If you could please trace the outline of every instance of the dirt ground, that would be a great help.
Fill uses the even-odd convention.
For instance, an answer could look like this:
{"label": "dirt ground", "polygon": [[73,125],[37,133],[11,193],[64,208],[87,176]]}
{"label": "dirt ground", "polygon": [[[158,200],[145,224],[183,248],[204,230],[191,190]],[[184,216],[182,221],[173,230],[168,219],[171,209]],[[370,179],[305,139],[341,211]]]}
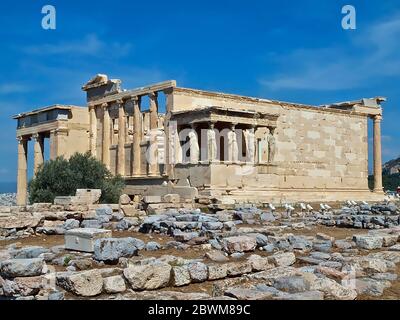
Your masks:
{"label": "dirt ground", "polygon": [[[55,246],[64,244],[64,236],[60,235],[37,235],[21,239],[8,241],[0,241],[0,249],[4,249],[11,244],[17,244],[18,247],[33,246],[41,246],[49,248]],[[313,236],[320,232],[339,239],[351,238],[355,234],[367,233],[366,230],[320,226],[316,226],[311,229],[292,230],[287,231],[296,235]],[[159,257],[163,255],[173,255],[188,259],[203,258],[206,251],[202,249],[200,244],[195,246],[191,246],[190,250],[184,250],[170,249],[154,251],[149,251],[141,250],[140,255],[144,257]],[[396,273],[399,277],[399,279],[392,282],[392,286],[384,291],[383,295],[379,297],[375,297],[363,295],[358,296],[357,300],[400,300],[400,266],[398,263]],[[145,234],[137,232],[123,231],[125,232],[113,232],[113,237],[134,237],[143,240],[144,242],[155,241],[161,244],[164,244],[174,239],[166,235],[152,234]],[[161,290],[185,292],[199,292],[211,294],[213,284],[212,280],[207,282],[196,284],[191,284],[187,286],[176,288],[166,288]],[[256,253],[263,256],[270,255],[263,251],[257,251]],[[244,259],[250,254],[246,254],[242,259]]]}

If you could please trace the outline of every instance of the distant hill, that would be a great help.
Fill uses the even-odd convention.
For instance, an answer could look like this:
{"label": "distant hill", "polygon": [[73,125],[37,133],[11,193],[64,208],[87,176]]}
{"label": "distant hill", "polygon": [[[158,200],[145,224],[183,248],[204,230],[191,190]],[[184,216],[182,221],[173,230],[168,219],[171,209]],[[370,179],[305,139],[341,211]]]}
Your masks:
{"label": "distant hill", "polygon": [[[391,160],[385,163],[382,168],[382,180],[383,186],[385,191],[396,191],[399,186],[400,188],[400,156],[399,158]],[[373,177],[374,176],[370,175],[368,181],[369,179],[369,186],[371,190],[373,187]]]}
{"label": "distant hill", "polygon": [[392,175],[400,173],[400,156],[399,158],[391,160],[387,162],[383,165],[383,175]]}

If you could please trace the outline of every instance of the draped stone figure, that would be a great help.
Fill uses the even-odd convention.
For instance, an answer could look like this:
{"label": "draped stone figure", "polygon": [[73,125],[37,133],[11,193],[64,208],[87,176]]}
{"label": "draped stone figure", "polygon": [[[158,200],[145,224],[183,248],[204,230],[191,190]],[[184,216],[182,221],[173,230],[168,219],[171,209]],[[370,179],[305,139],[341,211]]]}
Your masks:
{"label": "draped stone figure", "polygon": [[274,161],[276,150],[276,140],[274,134],[275,128],[270,128],[269,133],[267,137],[268,147],[268,163],[272,163]]}
{"label": "draped stone figure", "polygon": [[208,150],[208,160],[211,162],[216,160],[217,154],[217,147],[216,134],[214,130],[214,124],[212,123],[211,122],[210,127],[207,132]]}
{"label": "draped stone figure", "polygon": [[172,137],[171,141],[173,141],[173,147],[172,145],[173,151],[174,159],[173,163],[182,163],[183,159],[183,154],[182,147],[180,141],[180,137],[179,135],[177,126],[174,126],[172,132]]}
{"label": "draped stone figure", "polygon": [[231,130],[228,134],[228,161],[233,162],[237,162],[238,160],[238,149],[237,138],[234,125],[231,126]]}
{"label": "draped stone figure", "polygon": [[188,135],[189,139],[190,157],[190,163],[195,164],[197,164],[199,160],[199,157],[200,153],[197,135],[195,131],[193,130],[191,130]]}
{"label": "draped stone figure", "polygon": [[245,140],[248,160],[250,163],[254,163],[255,161],[255,137],[254,128],[252,128],[244,131]]}

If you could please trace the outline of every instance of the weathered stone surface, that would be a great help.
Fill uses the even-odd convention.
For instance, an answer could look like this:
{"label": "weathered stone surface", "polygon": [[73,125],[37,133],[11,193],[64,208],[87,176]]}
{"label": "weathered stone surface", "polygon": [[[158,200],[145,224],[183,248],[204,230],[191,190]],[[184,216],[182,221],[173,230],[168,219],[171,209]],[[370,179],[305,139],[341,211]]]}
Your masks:
{"label": "weathered stone surface", "polygon": [[44,270],[45,264],[43,260],[44,259],[36,258],[30,259],[11,259],[0,262],[0,273],[4,276],[9,278],[20,277],[24,277],[37,276],[42,274]]}
{"label": "weathered stone surface", "polygon": [[11,254],[12,258],[19,259],[25,259],[38,258],[42,253],[46,253],[50,251],[49,249],[43,247],[37,246],[28,246],[30,247],[25,247],[20,249],[12,250],[10,252],[10,256]]}
{"label": "weathered stone surface", "polygon": [[[364,294],[372,296],[381,296],[383,293],[384,289],[388,286],[390,286],[390,282],[386,281],[378,281],[373,279],[367,278],[363,278],[359,279],[356,279],[356,290],[358,294]],[[388,284],[386,283],[384,282],[388,282]]]}
{"label": "weathered stone surface", "polygon": [[206,252],[205,256],[212,261],[217,262],[225,262],[229,261],[229,260],[222,251],[216,250],[213,250]]}
{"label": "weathered stone surface", "polygon": [[0,229],[14,229],[14,228],[18,229],[31,227],[32,228],[37,227],[41,220],[40,218],[32,216],[31,214],[18,214],[16,215],[12,215],[5,217],[0,217]]}
{"label": "weathered stone surface", "polygon": [[131,257],[137,254],[138,250],[136,246],[137,242],[137,239],[128,237],[129,238],[109,238],[97,239],[94,244],[94,259],[101,261],[115,261],[122,257]]}
{"label": "weathered stone surface", "polygon": [[239,287],[235,287],[230,289],[226,290],[224,294],[230,297],[232,297],[239,300],[267,300],[271,299],[273,295],[269,292],[265,292],[252,288]]}
{"label": "weathered stone surface", "polygon": [[317,278],[312,284],[311,290],[315,290],[319,291],[324,292],[326,298],[330,299],[339,300],[354,300],[357,296],[357,292],[353,289],[345,287],[341,285],[335,281],[327,278]]}
{"label": "weathered stone surface", "polygon": [[296,260],[296,259],[295,255],[291,252],[286,252],[282,253],[277,253],[271,256],[270,258],[273,263],[277,266],[279,267],[282,266],[290,266],[294,264]]}
{"label": "weathered stone surface", "polygon": [[66,290],[79,296],[88,297],[99,295],[102,291],[103,287],[103,279],[99,270],[92,270],[76,273],[58,273],[56,276],[56,284]]}
{"label": "weathered stone surface", "polygon": [[356,235],[352,238],[360,248],[369,250],[378,249],[382,247],[383,245],[383,241],[382,237],[376,236],[368,236]]}
{"label": "weathered stone surface", "polygon": [[228,271],[228,276],[238,276],[252,272],[252,264],[248,261],[241,261],[239,262],[233,262],[227,263]]}
{"label": "weathered stone surface", "polygon": [[182,286],[190,284],[191,280],[190,274],[187,266],[185,265],[183,266],[174,266],[172,269],[173,281],[173,285],[176,286]]}
{"label": "weathered stone surface", "polygon": [[266,257],[262,257],[258,255],[252,255],[248,258],[248,262],[250,263],[253,272],[263,271],[274,267],[270,264],[268,258]]}
{"label": "weathered stone surface", "polygon": [[203,282],[207,280],[208,276],[208,270],[207,265],[201,262],[195,262],[193,263],[189,263],[188,265],[188,269],[192,282],[196,283],[197,282]]}
{"label": "weathered stone surface", "polygon": [[126,291],[126,286],[124,278],[121,276],[117,275],[115,276],[107,277],[103,279],[103,283],[104,291],[109,294],[118,293]]}
{"label": "weathered stone surface", "polygon": [[228,253],[243,252],[254,251],[257,245],[256,239],[252,237],[246,236],[237,236],[233,237],[223,238],[223,244],[224,248]]}
{"label": "weathered stone surface", "polygon": [[129,195],[125,194],[122,194],[119,199],[119,203],[122,205],[129,205],[131,201],[131,197],[130,199]]}
{"label": "weathered stone surface", "polygon": [[216,280],[225,278],[228,274],[228,269],[229,265],[227,264],[211,264],[209,265],[208,266],[208,280]]}
{"label": "weathered stone surface", "polygon": [[159,243],[152,241],[147,243],[146,242],[145,249],[147,251],[155,251],[161,249],[161,245]]}
{"label": "weathered stone surface", "polygon": [[35,277],[18,277],[14,279],[15,284],[18,286],[19,295],[20,294],[23,296],[27,296],[34,295],[38,294],[40,290],[43,286],[43,279],[40,275]]}
{"label": "weathered stone surface", "polygon": [[171,276],[171,272],[172,268],[169,264],[165,263],[154,264],[141,266],[132,266],[124,269],[124,275],[130,284],[133,290],[153,290],[165,287],[169,284]]}
{"label": "weathered stone surface", "polygon": [[287,294],[283,294],[279,295],[276,297],[274,297],[274,300],[312,300],[310,301],[322,300],[324,299],[324,295],[322,292],[318,291],[304,291],[306,292],[302,292]]}
{"label": "weathered stone surface", "polygon": [[291,293],[301,292],[308,291],[310,290],[311,284],[306,277],[300,276],[287,276],[283,277],[280,277],[274,280],[274,287],[279,290]]}
{"label": "weathered stone surface", "polygon": [[65,230],[69,230],[79,228],[80,222],[78,220],[74,219],[68,219],[64,222],[63,227]]}

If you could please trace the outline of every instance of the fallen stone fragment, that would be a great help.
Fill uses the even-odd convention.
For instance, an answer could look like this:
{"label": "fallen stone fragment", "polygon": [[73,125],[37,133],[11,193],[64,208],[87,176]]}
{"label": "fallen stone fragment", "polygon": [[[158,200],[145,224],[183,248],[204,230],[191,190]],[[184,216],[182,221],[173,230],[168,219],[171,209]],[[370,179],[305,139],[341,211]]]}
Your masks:
{"label": "fallen stone fragment", "polygon": [[156,264],[147,265],[141,266],[132,266],[125,269],[123,273],[125,278],[127,279],[131,286],[133,290],[152,290],[159,289],[165,287],[169,284],[171,277],[171,272],[172,268],[169,264],[165,263],[158,263]]}
{"label": "fallen stone fragment", "polygon": [[270,257],[271,261],[278,267],[283,266],[290,266],[294,264],[296,260],[294,253],[290,252],[285,252],[283,253],[276,253]]}
{"label": "fallen stone fragment", "polygon": [[224,294],[227,296],[232,297],[239,300],[268,300],[272,298],[272,294],[269,292],[264,292],[256,289],[250,288],[235,287],[230,289],[226,290]]}
{"label": "fallen stone fragment", "polygon": [[192,282],[196,283],[197,282],[203,282],[207,280],[208,276],[208,270],[207,265],[201,262],[196,262],[188,264],[188,269]]}
{"label": "fallen stone fragment", "polygon": [[190,284],[191,283],[191,279],[189,271],[187,265],[183,265],[185,266],[174,266],[172,269],[173,281],[173,285],[178,287]]}
{"label": "fallen stone fragment", "polygon": [[46,265],[42,258],[33,258],[31,259],[11,259],[0,262],[0,274],[8,278],[21,277],[25,277],[38,276],[42,274]]}
{"label": "fallen stone fragment", "polygon": [[212,251],[206,252],[205,256],[212,261],[217,262],[226,262],[230,260],[228,259],[222,251],[214,250],[210,250]]}
{"label": "fallen stone fragment", "polygon": [[226,278],[228,275],[228,269],[229,265],[227,264],[210,264],[212,265],[208,265],[208,280],[216,280]]}
{"label": "fallen stone fragment", "polygon": [[126,286],[124,278],[122,276],[116,275],[118,276],[107,277],[103,279],[104,284],[103,284],[105,292],[110,294],[123,292],[126,291]]}
{"label": "fallen stone fragment", "polygon": [[19,259],[25,259],[38,258],[42,253],[46,253],[50,251],[49,249],[38,246],[28,246],[30,247],[26,247],[19,249],[10,251],[12,258]]}
{"label": "fallen stone fragment", "polygon": [[94,258],[99,261],[107,261],[112,262],[117,260],[122,257],[130,257],[137,255],[138,249],[135,245],[137,243],[137,239],[129,237],[125,238],[109,238],[97,239],[94,244]]}
{"label": "fallen stone fragment", "polygon": [[370,250],[382,248],[383,244],[383,238],[378,236],[368,236],[357,235],[353,236],[353,239],[357,245],[358,246],[363,249]]}
{"label": "fallen stone fragment", "polygon": [[69,272],[61,273],[56,274],[56,284],[62,288],[66,290],[79,296],[90,297],[98,295],[102,292],[103,286],[103,279],[99,270],[96,269],[77,273],[67,273]]}
{"label": "fallen stone fragment", "polygon": [[223,244],[225,251],[226,251],[231,254],[237,252],[245,252],[254,251],[257,245],[256,239],[252,237],[246,236],[237,236],[233,237],[223,238]]}

